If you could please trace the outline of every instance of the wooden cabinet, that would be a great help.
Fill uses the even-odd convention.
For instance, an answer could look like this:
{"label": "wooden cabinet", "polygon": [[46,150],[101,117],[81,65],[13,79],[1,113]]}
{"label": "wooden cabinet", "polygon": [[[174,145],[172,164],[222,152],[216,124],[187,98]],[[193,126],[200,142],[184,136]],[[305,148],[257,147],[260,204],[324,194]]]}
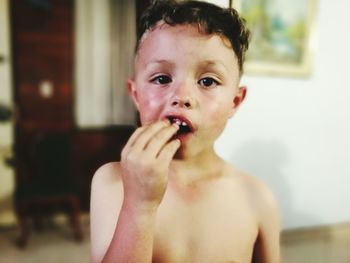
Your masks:
{"label": "wooden cabinet", "polygon": [[73,21],[73,0],[30,1],[14,0],[11,3],[11,21],[14,84],[14,93],[18,112],[17,117],[16,128],[21,129],[22,133],[46,130],[57,130],[68,131],[73,128],[73,35],[74,26]]}

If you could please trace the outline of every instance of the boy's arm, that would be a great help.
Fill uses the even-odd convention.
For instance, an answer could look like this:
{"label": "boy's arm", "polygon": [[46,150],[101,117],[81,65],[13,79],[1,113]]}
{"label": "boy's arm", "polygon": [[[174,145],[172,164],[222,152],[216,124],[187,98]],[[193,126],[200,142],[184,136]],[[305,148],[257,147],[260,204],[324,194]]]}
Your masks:
{"label": "boy's arm", "polygon": [[93,176],[91,187],[90,212],[90,226],[91,248],[91,262],[96,263],[101,262],[107,250],[112,239],[118,217],[121,210],[123,199],[123,187],[120,175],[120,163],[108,163],[99,168]]}
{"label": "boy's arm", "polygon": [[[122,198],[113,193],[116,189],[111,189],[108,182],[104,177],[108,177],[107,173],[96,174],[93,181],[91,203],[91,213],[92,255],[93,262],[135,262],[139,263],[152,261],[154,230],[157,209],[163,197],[166,188],[169,164],[181,143],[177,140],[170,140],[179,128],[166,122],[159,122],[148,126],[140,128],[131,136],[122,153],[122,159],[115,177],[121,176],[123,184],[123,194]],[[115,224],[106,218],[111,217]],[[113,237],[109,236],[108,231],[112,232]],[[103,233],[98,233],[100,228]],[[103,224],[108,223],[109,227]]]}
{"label": "boy's arm", "polygon": [[258,202],[259,222],[259,230],[258,237],[255,244],[253,256],[253,263],[279,263],[281,259],[280,258],[280,220],[278,208],[276,201],[270,190],[265,187],[264,185],[260,185],[257,198]]}
{"label": "boy's arm", "polygon": [[102,262],[151,262],[152,260],[154,229],[156,218],[156,208],[130,207],[127,205],[123,205],[119,215],[118,221],[113,238],[105,255]]}

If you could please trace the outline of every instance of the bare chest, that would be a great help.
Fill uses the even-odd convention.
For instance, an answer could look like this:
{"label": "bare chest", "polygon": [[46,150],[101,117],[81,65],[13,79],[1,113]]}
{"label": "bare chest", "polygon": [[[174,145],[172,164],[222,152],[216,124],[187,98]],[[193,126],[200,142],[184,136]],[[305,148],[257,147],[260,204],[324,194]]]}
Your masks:
{"label": "bare chest", "polygon": [[255,214],[244,195],[231,193],[224,190],[221,192],[214,192],[200,201],[196,200],[183,200],[169,196],[164,199],[159,211],[156,226],[154,246],[154,263],[175,263],[180,262],[184,263],[189,262],[194,263],[199,262],[203,263],[208,262],[226,263],[230,262],[241,263],[250,262],[256,237],[258,232]]}

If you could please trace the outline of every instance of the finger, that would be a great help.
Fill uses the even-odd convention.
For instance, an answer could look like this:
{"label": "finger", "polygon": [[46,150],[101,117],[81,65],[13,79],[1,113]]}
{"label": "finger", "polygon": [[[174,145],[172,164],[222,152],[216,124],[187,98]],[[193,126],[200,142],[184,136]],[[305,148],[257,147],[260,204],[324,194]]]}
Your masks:
{"label": "finger", "polygon": [[176,133],[179,128],[178,125],[174,125],[169,126],[162,129],[150,139],[149,143],[147,144],[145,149],[150,155],[154,156],[158,156],[163,147],[167,144],[171,138]]}
{"label": "finger", "polygon": [[147,145],[152,138],[161,130],[166,127],[170,126],[170,123],[165,121],[160,121],[145,127],[142,132],[138,135],[134,142],[133,141],[132,147],[136,149],[143,150]]}
{"label": "finger", "polygon": [[142,127],[138,127],[133,133],[128,140],[126,146],[132,146],[135,142],[139,136],[144,130],[147,127],[143,126]]}
{"label": "finger", "polygon": [[170,162],[173,158],[176,152],[179,148],[181,145],[181,141],[178,139],[174,139],[176,140],[173,140],[168,143],[163,147],[158,156],[158,159],[162,160],[164,162],[170,163]]}
{"label": "finger", "polygon": [[140,135],[144,130],[147,127],[140,127],[136,129],[132,135],[131,135],[126,144],[123,148],[121,154],[122,159],[129,154],[130,151],[135,142]]}

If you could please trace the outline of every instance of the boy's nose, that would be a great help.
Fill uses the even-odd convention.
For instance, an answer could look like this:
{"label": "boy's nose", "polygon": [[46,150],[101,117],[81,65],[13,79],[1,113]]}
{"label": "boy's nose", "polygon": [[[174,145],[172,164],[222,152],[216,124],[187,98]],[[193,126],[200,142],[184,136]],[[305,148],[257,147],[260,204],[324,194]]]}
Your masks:
{"label": "boy's nose", "polygon": [[185,108],[189,109],[193,108],[193,103],[191,99],[189,98],[182,99],[178,97],[174,98],[172,100],[171,106],[176,107]]}
{"label": "boy's nose", "polygon": [[195,106],[195,101],[193,96],[193,92],[190,87],[185,84],[186,85],[181,85],[177,87],[171,99],[171,106],[176,107],[191,109]]}

